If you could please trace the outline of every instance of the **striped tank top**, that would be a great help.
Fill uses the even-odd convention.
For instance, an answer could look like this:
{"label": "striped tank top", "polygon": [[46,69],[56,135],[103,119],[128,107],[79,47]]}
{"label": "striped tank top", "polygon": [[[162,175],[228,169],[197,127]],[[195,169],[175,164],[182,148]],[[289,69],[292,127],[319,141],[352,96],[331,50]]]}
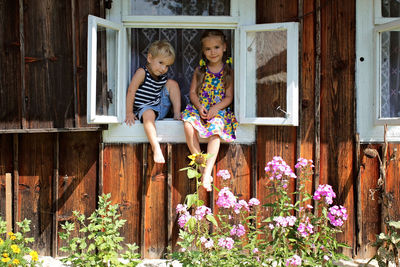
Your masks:
{"label": "striped tank top", "polygon": [[151,75],[146,66],[142,66],[145,71],[145,78],[143,82],[136,91],[134,105],[134,112],[137,113],[142,107],[147,105],[154,106],[160,104],[161,94],[161,90],[165,85],[167,81],[167,77],[165,74],[158,77],[158,80],[154,79]]}

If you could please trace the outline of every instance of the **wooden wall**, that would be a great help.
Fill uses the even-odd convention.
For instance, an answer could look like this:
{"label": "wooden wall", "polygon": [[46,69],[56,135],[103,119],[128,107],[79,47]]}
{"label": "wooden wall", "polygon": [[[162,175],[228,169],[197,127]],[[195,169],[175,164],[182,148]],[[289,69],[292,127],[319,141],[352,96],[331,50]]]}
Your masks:
{"label": "wooden wall", "polygon": [[[125,144],[106,144],[101,142],[101,132],[88,130],[86,122],[86,54],[87,14],[104,15],[103,1],[0,0],[0,216],[5,217],[5,173],[12,173],[13,185],[13,222],[29,217],[32,221],[32,236],[36,238],[35,248],[45,255],[60,255],[59,248],[62,244],[56,234],[60,224],[70,219],[74,209],[89,215],[95,208],[98,194],[112,192],[113,202],[121,204],[121,213],[128,222],[122,230],[127,242],[140,244],[142,255],[147,258],[162,258],[168,247],[176,248],[177,234],[175,207],[184,200],[186,194],[194,191],[194,186],[179,169],[187,165],[189,152],[185,144],[162,144],[163,153],[168,155],[166,164],[155,164],[152,159],[152,151],[147,143]],[[377,186],[379,175],[379,160],[366,157],[363,152],[367,146],[382,151],[382,144],[357,144],[355,131],[355,0],[296,0],[262,1],[257,2],[257,23],[266,23],[296,21],[300,23],[300,125],[296,127],[258,126],[256,142],[250,145],[236,144],[223,144],[214,171],[227,168],[234,177],[228,182],[216,181],[218,187],[230,186],[236,194],[246,199],[257,197],[264,200],[268,193],[265,189],[264,166],[276,155],[281,156],[293,167],[298,157],[313,159],[315,163],[315,173],[306,186],[311,193],[321,183],[330,183],[338,194],[336,204],[344,204],[350,215],[343,232],[338,238],[354,248],[345,252],[350,256],[364,258],[371,256],[375,251],[370,245],[380,231],[381,211],[378,192],[372,193]],[[389,144],[389,155],[395,155],[388,166],[386,189],[393,198],[390,214],[393,219],[399,219],[400,193],[397,180],[400,171],[399,144]],[[202,191],[202,197],[209,205],[214,206],[215,194]],[[260,104],[278,97],[274,93],[259,95]],[[297,184],[291,183],[290,190],[295,190]]]}

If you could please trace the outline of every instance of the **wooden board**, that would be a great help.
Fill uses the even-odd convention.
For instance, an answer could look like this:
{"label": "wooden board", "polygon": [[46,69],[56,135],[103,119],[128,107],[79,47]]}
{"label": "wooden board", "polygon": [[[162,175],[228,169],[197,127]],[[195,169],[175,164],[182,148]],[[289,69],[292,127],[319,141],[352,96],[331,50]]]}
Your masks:
{"label": "wooden board", "polygon": [[5,221],[5,202],[6,194],[5,196],[6,181],[5,177],[6,173],[13,173],[13,135],[11,134],[4,134],[0,136],[0,217]]}
{"label": "wooden board", "polygon": [[41,254],[50,255],[51,234],[52,226],[52,180],[54,161],[53,162],[54,135],[48,134],[25,134],[19,136],[19,149],[18,153],[19,171],[18,198],[17,207],[13,212],[17,212],[17,220],[21,222],[24,218],[31,220],[31,229],[29,236],[34,237],[35,241],[32,248],[36,250]]}
{"label": "wooden board", "polygon": [[[354,176],[356,172],[354,168],[355,134],[355,93],[354,89],[355,83],[355,1],[344,0],[334,1],[323,0],[321,4],[321,49],[322,55],[321,76],[321,128],[320,132],[321,140],[321,171],[320,184],[329,183],[337,194],[336,204],[340,204],[346,207],[349,215],[344,227],[344,233],[338,236],[339,241],[346,242],[349,246],[353,246],[355,221],[354,198]],[[351,256],[351,249],[345,252]]]}
{"label": "wooden board", "polygon": [[19,1],[11,0],[0,0],[0,68],[1,72],[0,79],[0,129],[16,129],[21,128],[21,50],[21,45],[19,31],[20,22],[19,9]]}
{"label": "wooden board", "polygon": [[[89,217],[95,209],[98,200],[97,196],[98,172],[98,161],[100,137],[100,132],[80,132],[78,133],[61,133],[59,138],[60,142],[59,153],[58,208],[57,212],[58,228],[61,229],[60,224],[68,220],[73,219],[72,212],[76,210]],[[64,245],[57,236],[58,248]],[[62,255],[59,251],[57,255]]]}
{"label": "wooden board", "polygon": [[132,243],[141,244],[141,223],[142,183],[142,172],[143,144],[129,144],[113,145],[109,144],[104,146],[103,159],[103,193],[111,193],[111,199],[113,204],[118,203],[120,206],[121,218],[127,220],[123,228],[121,228],[121,236],[125,237],[124,243]]}

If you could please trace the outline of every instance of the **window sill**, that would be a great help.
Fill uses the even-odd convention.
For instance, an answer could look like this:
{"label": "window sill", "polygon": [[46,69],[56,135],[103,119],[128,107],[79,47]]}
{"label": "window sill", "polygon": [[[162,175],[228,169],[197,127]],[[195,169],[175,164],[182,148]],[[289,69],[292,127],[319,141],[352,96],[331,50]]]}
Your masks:
{"label": "window sill", "polygon": [[[138,121],[136,121],[135,125],[129,126],[124,123],[122,124],[110,124],[107,130],[103,131],[103,142],[108,143],[140,143],[149,142],[143,128],[143,124]],[[159,143],[186,143],[182,120],[178,121],[171,119],[166,119],[161,121],[156,121],[156,127]],[[255,142],[255,125],[239,125],[236,132],[237,138],[233,143],[242,143],[246,144]],[[200,142],[206,142],[206,139],[201,139]]]}

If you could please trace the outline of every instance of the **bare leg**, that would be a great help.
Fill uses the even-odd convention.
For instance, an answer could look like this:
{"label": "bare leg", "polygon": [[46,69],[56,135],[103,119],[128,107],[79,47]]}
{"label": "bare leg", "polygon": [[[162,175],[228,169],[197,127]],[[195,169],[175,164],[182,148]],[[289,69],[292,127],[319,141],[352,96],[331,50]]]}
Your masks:
{"label": "bare leg", "polygon": [[207,189],[205,190],[210,191],[212,190],[211,185],[211,183],[213,179],[211,175],[219,150],[220,146],[220,139],[218,135],[214,135],[209,138],[207,149],[207,153],[211,156],[208,158],[206,166],[203,172],[203,186]]}
{"label": "bare leg", "polygon": [[181,95],[179,86],[177,82],[173,80],[168,80],[166,84],[167,89],[169,93],[170,100],[172,104],[173,109],[174,119],[178,120],[180,119],[181,105]]}
{"label": "bare leg", "polygon": [[188,122],[184,122],[184,130],[187,144],[191,154],[199,153],[201,152],[198,135],[197,136],[197,132],[192,125]]}
{"label": "bare leg", "polygon": [[158,143],[155,124],[155,120],[156,116],[154,111],[150,109],[144,112],[142,117],[143,119],[143,124],[145,132],[148,138],[152,148],[154,162],[159,163],[165,163],[165,160],[162,153],[159,142]]}

